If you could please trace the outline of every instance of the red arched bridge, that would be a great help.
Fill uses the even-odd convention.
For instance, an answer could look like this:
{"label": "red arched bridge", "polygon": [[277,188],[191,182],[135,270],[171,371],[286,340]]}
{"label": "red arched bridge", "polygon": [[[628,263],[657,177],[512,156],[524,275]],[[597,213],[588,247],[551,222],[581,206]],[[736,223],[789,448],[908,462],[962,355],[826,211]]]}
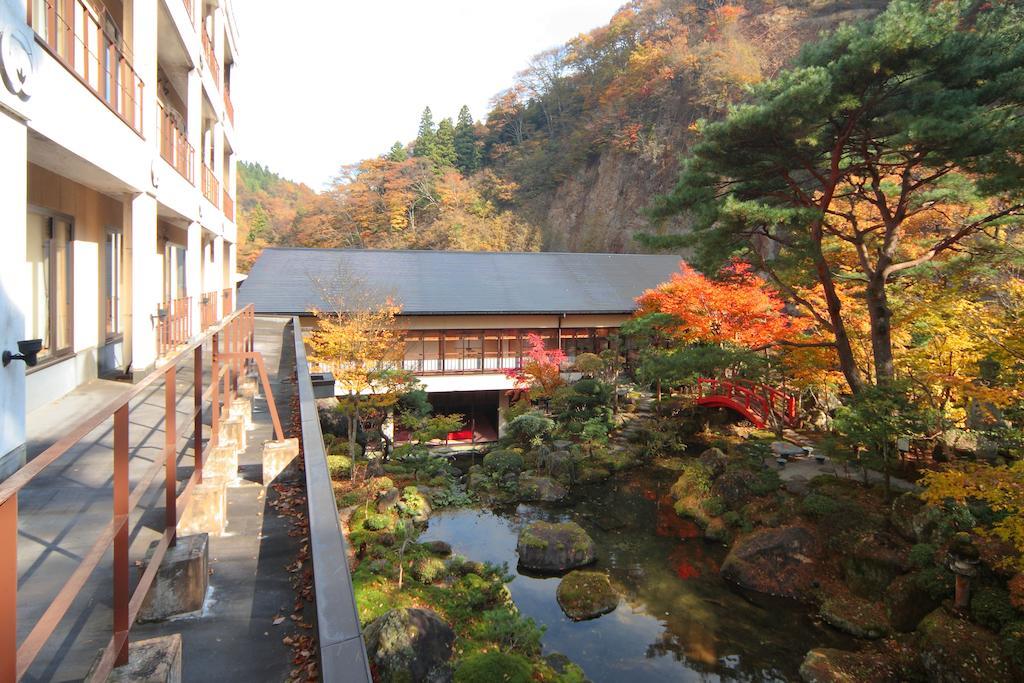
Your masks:
{"label": "red arched bridge", "polygon": [[762,429],[780,422],[786,427],[796,427],[799,421],[797,414],[797,400],[795,396],[770,386],[736,378],[724,379],[700,378],[697,383],[696,402],[700,406],[728,408],[740,414],[757,427]]}

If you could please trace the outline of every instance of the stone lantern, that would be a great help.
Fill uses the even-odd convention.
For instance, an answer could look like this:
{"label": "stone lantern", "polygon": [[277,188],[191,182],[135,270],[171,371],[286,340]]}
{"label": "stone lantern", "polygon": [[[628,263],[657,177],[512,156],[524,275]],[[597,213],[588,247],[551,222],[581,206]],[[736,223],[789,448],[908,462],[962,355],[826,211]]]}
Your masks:
{"label": "stone lantern", "polygon": [[957,533],[950,547],[947,558],[949,568],[955,575],[955,588],[954,607],[959,610],[968,608],[970,597],[970,579],[978,574],[979,554],[978,550],[971,540],[969,535],[965,533]]}

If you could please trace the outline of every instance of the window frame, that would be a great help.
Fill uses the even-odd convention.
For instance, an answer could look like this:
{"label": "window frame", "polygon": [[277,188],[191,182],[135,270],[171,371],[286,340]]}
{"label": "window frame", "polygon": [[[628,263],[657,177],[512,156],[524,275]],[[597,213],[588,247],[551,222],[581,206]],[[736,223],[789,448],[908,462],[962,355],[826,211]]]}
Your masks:
{"label": "window frame", "polygon": [[[51,348],[44,353],[40,352],[37,365],[26,370],[26,375],[33,373],[74,356],[75,304],[75,289],[74,285],[75,265],[74,245],[76,240],[76,229],[74,216],[31,204],[27,206],[28,212],[45,217],[49,223],[49,235],[45,238],[47,242],[53,239],[53,223],[55,219],[64,222],[69,226],[68,245],[68,324],[67,334],[69,345],[58,349]],[[56,299],[53,295],[56,291],[57,270],[54,266],[54,250],[48,249],[48,270],[47,325],[51,339],[51,347],[57,338],[57,316]]]}
{"label": "window frame", "polygon": [[122,228],[109,226],[104,229],[104,307],[104,312],[111,298],[110,283],[107,278],[111,264],[106,262],[108,255],[106,247],[108,237],[113,236],[117,237],[116,241],[119,251],[116,276],[116,296],[112,297],[117,301],[117,309],[114,316],[114,329],[112,333],[108,328],[108,313],[104,313],[104,336],[106,344],[123,340],[124,333],[123,307],[125,286],[124,275],[124,232]]}

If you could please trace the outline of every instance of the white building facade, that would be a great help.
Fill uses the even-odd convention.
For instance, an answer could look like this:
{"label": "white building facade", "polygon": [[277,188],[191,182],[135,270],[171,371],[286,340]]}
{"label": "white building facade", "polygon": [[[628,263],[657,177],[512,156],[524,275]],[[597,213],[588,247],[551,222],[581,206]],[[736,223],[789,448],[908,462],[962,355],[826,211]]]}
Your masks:
{"label": "white building facade", "polygon": [[24,463],[25,415],[95,378],[139,376],[233,308],[237,233],[234,217],[236,137],[230,93],[238,60],[238,38],[228,0],[0,0],[0,236],[0,350],[18,351],[18,341],[40,339],[42,348],[35,368],[16,360],[0,369],[0,479]]}

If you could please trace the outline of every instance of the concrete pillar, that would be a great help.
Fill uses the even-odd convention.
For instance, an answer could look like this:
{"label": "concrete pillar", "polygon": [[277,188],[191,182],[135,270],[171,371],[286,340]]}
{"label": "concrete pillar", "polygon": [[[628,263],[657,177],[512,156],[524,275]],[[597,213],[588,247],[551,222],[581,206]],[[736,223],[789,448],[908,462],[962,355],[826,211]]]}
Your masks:
{"label": "concrete pillar", "polygon": [[[147,622],[164,620],[174,616],[196,612],[203,608],[209,583],[208,534],[197,534],[177,538],[176,545],[169,548],[163,558],[153,583],[145,596],[137,621]],[[149,548],[144,562],[139,571],[143,574],[151,561],[152,555],[159,541],[154,541]]]}
{"label": "concrete pillar", "polygon": [[[17,342],[26,339],[26,322],[25,307],[29,304],[30,277],[26,262],[27,169],[27,134],[25,124],[0,107],[0,148],[3,152],[4,159],[0,166],[0,224],[4,240],[4,248],[0,250],[0,350],[18,351]],[[25,463],[26,367],[21,361],[14,361],[5,368],[0,367],[0,480],[4,479]]]}
{"label": "concrete pillar", "polygon": [[297,467],[291,466],[299,454],[299,444],[297,438],[291,438],[280,441],[269,441],[264,444],[262,458],[262,480],[265,487],[283,475],[290,479],[298,476]]}
{"label": "concrete pillar", "polygon": [[143,90],[143,133],[152,146],[152,151],[155,157],[159,156],[160,137],[159,132],[159,110],[157,106],[157,95],[159,88],[154,87],[157,82],[157,69],[158,3],[131,2],[132,64],[135,71],[146,86]]}
{"label": "concrete pillar", "polygon": [[224,533],[227,523],[227,481],[222,478],[206,477],[204,473],[204,482],[194,487],[187,506],[178,524],[178,536],[202,533],[219,536]]}
{"label": "concrete pillar", "polygon": [[203,291],[202,244],[202,227],[198,222],[192,222],[187,229],[186,262],[186,279],[188,294],[191,298],[192,335],[201,334],[200,302]]}
{"label": "concrete pillar", "polygon": [[155,198],[148,194],[140,194],[124,203],[125,211],[125,262],[130,288],[128,294],[130,315],[126,327],[126,354],[134,374],[143,373],[154,365],[156,358],[156,330],[153,316],[156,312],[162,298],[162,282],[153,274],[159,272],[163,262],[157,251],[157,210]]}
{"label": "concrete pillar", "polygon": [[[224,239],[220,234],[213,238],[213,251],[211,267],[209,270],[210,291],[216,292],[216,296],[220,298],[222,289],[227,285],[223,285],[224,263]],[[220,311],[220,301],[218,301],[218,311]]]}
{"label": "concrete pillar", "polygon": [[200,167],[202,159],[202,81],[200,69],[194,68],[187,73],[187,125],[186,136],[195,151],[194,170],[194,181],[199,187],[200,177]]}
{"label": "concrete pillar", "polygon": [[[182,642],[180,634],[174,634],[129,643],[129,662],[123,666],[115,668],[107,679],[107,683],[182,683]],[[94,676],[91,669],[84,680],[93,680]],[[99,655],[93,666],[98,665]]]}

